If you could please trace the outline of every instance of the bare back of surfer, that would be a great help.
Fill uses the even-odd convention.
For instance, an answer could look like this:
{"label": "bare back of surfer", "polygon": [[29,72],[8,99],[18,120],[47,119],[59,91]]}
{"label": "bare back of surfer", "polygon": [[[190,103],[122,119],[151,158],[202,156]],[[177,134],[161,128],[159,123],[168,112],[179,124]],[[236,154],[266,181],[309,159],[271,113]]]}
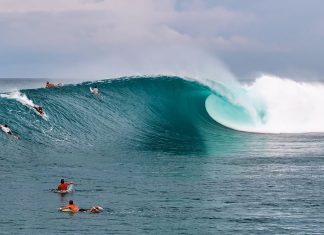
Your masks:
{"label": "bare back of surfer", "polygon": [[9,135],[13,136],[13,138],[18,139],[18,137],[14,135],[10,128],[6,125],[1,125],[0,123],[0,127],[2,130],[3,131]]}

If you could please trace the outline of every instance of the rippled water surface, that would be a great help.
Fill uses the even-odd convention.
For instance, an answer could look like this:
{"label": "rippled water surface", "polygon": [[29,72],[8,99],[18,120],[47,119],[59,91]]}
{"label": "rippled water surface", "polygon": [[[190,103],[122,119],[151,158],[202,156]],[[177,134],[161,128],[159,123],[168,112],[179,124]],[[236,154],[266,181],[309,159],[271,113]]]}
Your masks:
{"label": "rippled water surface", "polygon": [[[233,234],[323,234],[324,189],[324,134],[256,134],[233,131],[214,122],[203,108],[204,100],[210,93],[209,89],[181,81],[174,83],[159,81],[157,87],[155,81],[137,82],[124,80],[97,84],[103,92],[99,100],[88,94],[88,84],[64,87],[60,90],[24,90],[20,92],[36,103],[40,103],[46,108],[49,120],[42,120],[26,107],[15,100],[0,98],[0,123],[8,123],[15,133],[20,136],[20,141],[15,141],[0,133],[0,181],[3,189],[0,194],[2,212],[0,216],[0,234]],[[106,209],[102,214],[79,213],[75,214],[61,213],[56,210],[72,199],[82,208],[100,205]],[[51,191],[59,182],[62,177],[74,181],[76,190],[73,194],[62,196]]]}

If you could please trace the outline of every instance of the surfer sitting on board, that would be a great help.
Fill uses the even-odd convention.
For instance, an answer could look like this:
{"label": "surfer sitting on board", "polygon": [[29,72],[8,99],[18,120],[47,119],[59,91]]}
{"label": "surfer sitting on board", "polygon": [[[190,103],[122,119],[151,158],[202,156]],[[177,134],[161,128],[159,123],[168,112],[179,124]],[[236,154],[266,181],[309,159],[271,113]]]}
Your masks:
{"label": "surfer sitting on board", "polygon": [[44,110],[41,106],[36,105],[32,107],[42,116],[45,115],[45,111]]}
{"label": "surfer sitting on board", "polygon": [[49,88],[55,87],[62,86],[62,83],[57,83],[59,84],[50,83],[49,81],[46,82],[46,86],[44,87]]}
{"label": "surfer sitting on board", "polygon": [[99,95],[99,91],[97,87],[98,86],[94,86],[94,88],[90,87],[90,92],[96,95],[97,97]]}
{"label": "surfer sitting on board", "polygon": [[2,130],[3,131],[8,134],[12,136],[16,139],[18,139],[18,137],[14,135],[10,128],[5,124],[6,125],[1,125],[0,123],[0,127]]}
{"label": "surfer sitting on board", "polygon": [[57,187],[57,190],[60,191],[64,191],[68,190],[68,186],[71,184],[72,184],[74,183],[70,181],[66,182],[65,183],[64,179],[61,179],[60,183]]}
{"label": "surfer sitting on board", "polygon": [[84,209],[80,208],[75,204],[74,204],[73,200],[70,200],[68,205],[64,206],[63,208],[59,208],[59,211],[74,212],[74,213],[79,212],[83,212],[98,213],[102,212],[104,209],[102,207],[98,206],[94,206],[88,209]]}

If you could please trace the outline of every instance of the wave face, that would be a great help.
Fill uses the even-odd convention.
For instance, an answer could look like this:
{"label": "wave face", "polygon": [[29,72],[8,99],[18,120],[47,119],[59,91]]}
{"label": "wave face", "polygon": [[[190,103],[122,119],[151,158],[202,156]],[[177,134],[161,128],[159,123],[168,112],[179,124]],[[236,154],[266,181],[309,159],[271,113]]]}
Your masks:
{"label": "wave face", "polygon": [[[32,89],[0,95],[0,123],[9,125],[14,132],[21,137],[20,146],[21,151],[34,151],[46,149],[57,152],[78,152],[89,153],[89,151],[104,152],[108,149],[112,151],[126,151],[134,148],[141,151],[155,151],[190,153],[216,151],[220,148],[235,148],[235,142],[240,142],[244,137],[244,133],[235,132],[231,129],[250,132],[277,133],[324,132],[324,108],[323,101],[324,87],[320,85],[305,84],[277,78],[264,76],[256,80],[253,84],[249,85],[210,83],[203,85],[197,82],[185,80],[177,77],[161,77],[152,78],[148,77],[126,78],[93,82],[88,82],[76,85],[67,85],[60,88],[50,89]],[[31,106],[35,104],[43,106],[47,114],[47,119],[43,119],[35,114]],[[89,92],[89,86],[99,86],[101,93],[100,97],[96,97]],[[2,133],[0,139],[8,142],[12,149],[17,149],[16,144]],[[224,139],[230,140],[224,145]],[[35,148],[29,148],[32,142]]]}
{"label": "wave face", "polygon": [[[206,151],[206,145],[212,145],[217,142],[216,135],[229,131],[210,118],[205,108],[205,100],[212,92],[209,88],[198,83],[188,81],[175,77],[160,77],[156,78],[141,77],[137,78],[126,78],[94,82],[88,82],[76,85],[67,85],[60,88],[48,89],[30,89],[0,95],[0,123],[7,124],[20,138],[23,151],[30,150],[30,142],[39,147],[41,152],[43,148],[58,152],[79,152],[88,153],[92,151],[105,153],[109,148],[112,152],[123,151],[136,148],[141,151],[162,151],[171,152],[176,151],[193,153]],[[29,107],[35,104],[43,106],[47,114],[47,120],[41,118]],[[98,98],[89,92],[89,87],[97,85],[101,93]],[[1,133],[0,138],[12,142],[7,136]],[[16,148],[14,143],[11,148]]]}

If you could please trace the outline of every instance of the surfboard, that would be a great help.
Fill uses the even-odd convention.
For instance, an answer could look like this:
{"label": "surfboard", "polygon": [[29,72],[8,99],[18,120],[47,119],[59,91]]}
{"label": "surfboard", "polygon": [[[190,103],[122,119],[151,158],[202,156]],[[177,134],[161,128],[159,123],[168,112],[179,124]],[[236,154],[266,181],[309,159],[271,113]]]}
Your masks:
{"label": "surfboard", "polygon": [[65,209],[59,208],[59,211],[62,212],[76,213],[79,211],[73,211],[70,209]]}
{"label": "surfboard", "polygon": [[27,104],[26,106],[33,110],[38,116],[42,117],[46,116],[46,114],[44,110],[43,108],[43,113],[42,114],[38,111],[35,109],[40,107],[42,106],[31,104]]}
{"label": "surfboard", "polygon": [[39,113],[35,108],[33,108],[34,112],[39,116],[44,117],[46,116],[46,114],[44,111],[43,114]]}
{"label": "surfboard", "polygon": [[43,114],[39,113],[36,109],[32,107],[33,111],[39,116],[46,120],[48,120],[48,118],[47,114],[43,111]]}
{"label": "surfboard", "polygon": [[89,213],[94,214],[100,213],[104,211],[104,210],[105,209],[100,206],[94,206],[89,209],[81,209],[78,211],[72,211],[72,210],[68,208],[62,209],[64,208],[59,208],[59,211],[62,212],[67,212],[74,213],[81,212],[85,212]]}

